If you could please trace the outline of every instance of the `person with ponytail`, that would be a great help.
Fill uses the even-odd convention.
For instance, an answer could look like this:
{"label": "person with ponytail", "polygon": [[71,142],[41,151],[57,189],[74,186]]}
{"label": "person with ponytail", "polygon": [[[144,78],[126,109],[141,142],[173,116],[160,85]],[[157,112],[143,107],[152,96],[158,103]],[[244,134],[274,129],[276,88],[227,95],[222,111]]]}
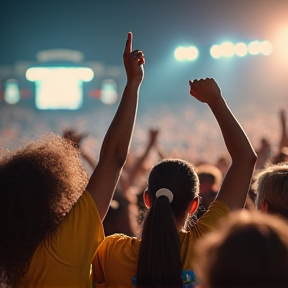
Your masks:
{"label": "person with ponytail", "polygon": [[215,228],[219,220],[227,215],[229,211],[242,209],[245,203],[257,157],[245,133],[222,97],[220,89],[214,79],[207,78],[199,80],[189,81],[190,87],[190,94],[200,101],[208,104],[214,115],[221,129],[226,146],[232,158],[232,163],[217,194],[215,201],[211,203],[207,211],[193,226],[188,229],[189,219],[197,210],[199,203],[199,179],[192,164],[182,159],[164,159],[153,167],[148,177],[147,189],[144,193],[144,202],[149,210],[144,221],[141,238],[131,237],[121,234],[112,235],[104,239],[97,251],[93,263],[93,277],[96,287],[150,287],[184,287],[188,276],[193,278],[193,257],[196,240]]}

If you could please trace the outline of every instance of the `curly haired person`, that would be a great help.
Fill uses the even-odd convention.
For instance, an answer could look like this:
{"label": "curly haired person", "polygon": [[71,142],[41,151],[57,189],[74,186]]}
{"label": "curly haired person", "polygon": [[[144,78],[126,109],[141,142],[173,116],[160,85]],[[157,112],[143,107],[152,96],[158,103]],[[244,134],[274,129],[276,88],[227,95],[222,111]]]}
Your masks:
{"label": "curly haired person", "polygon": [[128,33],[128,37],[124,53],[124,64],[127,76],[127,82],[116,114],[107,132],[102,145],[98,164],[89,180],[85,171],[82,166],[79,151],[68,141],[57,135],[51,134],[41,137],[38,141],[29,142],[22,148],[2,155],[0,162],[0,181],[1,185],[0,196],[0,282],[2,286],[25,287],[91,287],[90,267],[97,248],[104,237],[102,222],[106,213],[129,150],[134,127],[138,101],[139,91],[144,75],[143,65],[145,61],[143,51],[136,50],[132,51],[132,33]]}

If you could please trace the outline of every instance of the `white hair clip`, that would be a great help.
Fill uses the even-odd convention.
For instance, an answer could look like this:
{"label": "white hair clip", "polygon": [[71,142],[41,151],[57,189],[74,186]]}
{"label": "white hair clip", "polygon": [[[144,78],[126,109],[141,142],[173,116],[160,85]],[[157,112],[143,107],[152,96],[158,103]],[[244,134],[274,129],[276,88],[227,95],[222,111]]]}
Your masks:
{"label": "white hair clip", "polygon": [[169,199],[169,203],[171,203],[173,200],[174,196],[173,194],[169,189],[165,188],[162,188],[158,190],[155,195],[156,195],[157,199],[158,198],[161,196],[165,196]]}

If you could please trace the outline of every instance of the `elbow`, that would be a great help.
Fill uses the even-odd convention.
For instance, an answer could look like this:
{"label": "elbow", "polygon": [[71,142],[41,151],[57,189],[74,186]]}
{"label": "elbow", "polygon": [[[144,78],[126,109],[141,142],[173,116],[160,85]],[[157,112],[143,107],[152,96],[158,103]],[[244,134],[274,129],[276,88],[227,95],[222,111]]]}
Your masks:
{"label": "elbow", "polygon": [[256,163],[258,158],[257,154],[253,149],[250,154],[246,154],[243,158],[243,159],[247,164],[248,162],[251,166],[255,166]]}
{"label": "elbow", "polygon": [[256,163],[258,158],[257,153],[253,150],[252,154],[250,158],[251,158],[251,162],[253,162],[255,164]]}
{"label": "elbow", "polygon": [[251,152],[252,153],[247,153],[242,155],[241,157],[237,157],[237,159],[233,159],[233,162],[242,163],[242,165],[248,166],[246,165],[252,166],[254,167],[257,161],[257,155],[253,149]]}

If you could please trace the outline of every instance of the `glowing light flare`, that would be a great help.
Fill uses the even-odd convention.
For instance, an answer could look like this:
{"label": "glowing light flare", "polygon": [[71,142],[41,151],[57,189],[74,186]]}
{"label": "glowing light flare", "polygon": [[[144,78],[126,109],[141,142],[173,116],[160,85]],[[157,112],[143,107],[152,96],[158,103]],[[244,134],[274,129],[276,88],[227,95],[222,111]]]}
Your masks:
{"label": "glowing light flare", "polygon": [[213,45],[210,50],[210,53],[213,58],[218,59],[222,56],[222,53],[220,45]]}
{"label": "glowing light flare", "polygon": [[118,100],[117,85],[115,81],[111,79],[107,79],[102,82],[102,83],[100,100],[105,104],[109,105],[113,104]]}
{"label": "glowing light flare", "polygon": [[268,41],[265,41],[261,42],[260,46],[260,50],[261,54],[266,55],[270,55],[272,53],[273,49],[273,48],[272,44]]}
{"label": "glowing light flare", "polygon": [[246,44],[244,43],[237,43],[234,47],[235,53],[237,56],[242,57],[246,56],[248,52],[248,48]]}
{"label": "glowing light flare", "polygon": [[252,55],[256,55],[260,54],[261,48],[260,42],[258,41],[255,41],[251,42],[248,46],[249,53]]}
{"label": "glowing light flare", "polygon": [[191,46],[187,48],[186,51],[186,59],[190,61],[191,61],[195,60],[198,56],[199,53],[197,48],[193,46]]}
{"label": "glowing light flare", "polygon": [[81,81],[88,82],[92,80],[94,76],[94,73],[92,69],[85,67],[31,67],[33,68],[29,68],[26,72],[26,79],[32,82],[36,81],[40,79],[51,78],[57,78],[59,77],[63,79],[76,78]]}
{"label": "glowing light flare", "polygon": [[15,104],[19,102],[20,98],[20,92],[18,82],[16,79],[8,79],[5,83],[4,95],[4,99],[6,103],[11,104]]}
{"label": "glowing light flare", "polygon": [[175,51],[174,55],[175,57],[178,61],[182,61],[186,59],[186,48],[184,47],[178,47]]}
{"label": "glowing light flare", "polygon": [[81,108],[83,100],[83,82],[87,82],[92,80],[94,76],[94,73],[92,69],[85,67],[31,67],[26,72],[26,76],[27,80],[36,82],[36,87],[35,104],[38,109],[68,109],[75,110]]}
{"label": "glowing light flare", "polygon": [[225,42],[221,44],[221,50],[222,56],[227,57],[232,57],[234,55],[235,51],[234,52],[234,47],[233,43],[229,42]]}
{"label": "glowing light flare", "polygon": [[286,68],[287,67],[288,59],[288,26],[284,26],[280,28],[279,29],[276,35],[275,34],[275,38],[273,41],[273,53],[275,50],[275,54],[277,54],[277,58],[281,63],[282,66],[283,64]]}
{"label": "glowing light flare", "polygon": [[198,56],[199,53],[197,48],[193,46],[185,47],[181,46],[176,49],[174,53],[175,58],[179,61],[191,61],[195,60]]}

